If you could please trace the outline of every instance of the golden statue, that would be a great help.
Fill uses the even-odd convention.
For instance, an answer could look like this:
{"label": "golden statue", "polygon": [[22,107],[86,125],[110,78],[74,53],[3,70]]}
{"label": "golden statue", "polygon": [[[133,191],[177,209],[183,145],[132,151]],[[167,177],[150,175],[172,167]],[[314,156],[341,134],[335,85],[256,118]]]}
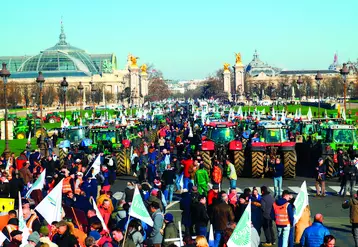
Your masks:
{"label": "golden statue", "polygon": [[230,71],[229,68],[230,64],[226,63],[224,63],[224,71]]}
{"label": "golden statue", "polygon": [[136,67],[137,65],[137,61],[138,57],[135,57],[131,55],[130,57],[131,65],[132,67]]}
{"label": "golden statue", "polygon": [[147,71],[147,65],[145,64],[141,65],[140,68],[142,73],[146,73]]}
{"label": "golden statue", "polygon": [[235,53],[236,59],[236,64],[242,64],[241,54],[239,53]]}

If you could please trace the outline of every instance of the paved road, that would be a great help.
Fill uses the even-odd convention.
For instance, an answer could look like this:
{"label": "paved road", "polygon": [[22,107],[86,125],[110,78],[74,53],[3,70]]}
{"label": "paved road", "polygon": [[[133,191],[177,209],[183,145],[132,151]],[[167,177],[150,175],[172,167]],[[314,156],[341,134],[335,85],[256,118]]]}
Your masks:
{"label": "paved road", "polygon": [[[327,189],[327,197],[314,197],[316,192],[314,186],[314,180],[310,178],[297,177],[294,179],[283,180],[283,189],[287,189],[295,194],[298,192],[302,182],[306,180],[309,194],[309,200],[312,216],[318,213],[322,213],[325,219],[324,224],[329,227],[331,232],[337,239],[337,246],[354,246],[354,244],[349,221],[349,210],[345,210],[341,208],[341,204],[345,199],[336,195],[339,190],[339,183],[335,180],[331,181],[327,181],[326,185]],[[268,186],[269,190],[273,191],[273,180],[268,178],[260,179],[238,178],[237,187],[239,193],[248,187],[252,189],[254,186],[259,187],[263,185]],[[175,197],[175,202],[168,206],[167,211],[173,214],[176,222],[181,220],[181,212],[179,205],[180,196],[178,193]],[[119,177],[112,189],[113,192],[124,190],[127,181],[136,181],[136,178],[130,177]],[[229,184],[228,180],[224,179],[222,187],[226,190],[229,188]],[[262,232],[261,240],[264,241],[264,237]]]}

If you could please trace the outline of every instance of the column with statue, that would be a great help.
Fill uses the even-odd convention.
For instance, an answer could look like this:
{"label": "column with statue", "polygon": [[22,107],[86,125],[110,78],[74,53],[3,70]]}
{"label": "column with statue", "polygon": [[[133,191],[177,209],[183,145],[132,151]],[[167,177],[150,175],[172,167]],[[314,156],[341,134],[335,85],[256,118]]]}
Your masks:
{"label": "column with statue", "polygon": [[235,88],[236,94],[240,95],[239,96],[238,99],[241,101],[245,99],[244,94],[245,96],[244,87],[244,66],[242,62],[241,56],[240,52],[235,54],[236,58],[235,65],[234,64],[235,76]]}
{"label": "column with statue", "polygon": [[231,73],[229,68],[230,64],[226,63],[224,63],[224,69],[223,73],[224,83],[224,93],[225,91],[228,95],[228,98],[230,102],[231,100]]}
{"label": "column with statue", "polygon": [[139,68],[137,64],[137,61],[138,57],[131,56],[130,59],[131,64],[130,64],[129,68],[130,76],[130,88],[131,92],[130,99],[130,104],[133,105],[139,105]]}
{"label": "column with statue", "polygon": [[144,103],[144,97],[148,95],[148,86],[149,86],[147,70],[147,66],[148,65],[144,64],[140,67],[141,72],[140,73],[140,89],[141,99],[141,103]]}

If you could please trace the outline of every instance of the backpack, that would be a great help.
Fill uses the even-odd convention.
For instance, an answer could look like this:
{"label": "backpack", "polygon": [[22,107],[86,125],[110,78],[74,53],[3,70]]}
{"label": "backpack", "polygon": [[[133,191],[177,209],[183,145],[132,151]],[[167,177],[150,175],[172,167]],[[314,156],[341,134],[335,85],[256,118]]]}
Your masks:
{"label": "backpack", "polygon": [[105,179],[102,173],[100,172],[95,176],[97,181],[99,184],[103,184],[103,183]]}
{"label": "backpack", "polygon": [[215,183],[219,184],[221,182],[222,178],[222,173],[221,169],[217,166],[215,165],[213,168],[212,178]]}

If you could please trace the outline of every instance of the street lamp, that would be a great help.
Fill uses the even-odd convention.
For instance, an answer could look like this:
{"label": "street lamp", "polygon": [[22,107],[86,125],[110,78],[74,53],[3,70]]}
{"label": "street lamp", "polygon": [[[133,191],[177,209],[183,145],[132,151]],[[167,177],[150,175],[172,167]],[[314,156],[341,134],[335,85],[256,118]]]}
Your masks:
{"label": "street lamp", "polygon": [[79,84],[77,88],[79,91],[81,97],[79,98],[81,99],[80,102],[80,116],[82,120],[82,116],[83,100],[83,92],[84,88],[81,82],[79,82]]}
{"label": "street lamp", "polygon": [[303,81],[301,77],[302,76],[299,76],[297,82],[298,92],[300,105],[301,103],[301,97],[300,86],[303,85],[304,82]]}
{"label": "street lamp", "polygon": [[[355,82],[351,81],[348,87],[348,94],[350,99],[351,99],[353,90],[354,84],[354,83]],[[351,111],[351,100],[349,102],[349,117],[350,119]]]}
{"label": "street lamp", "polygon": [[8,138],[8,125],[7,123],[8,119],[7,102],[7,98],[6,94],[7,88],[6,89],[8,78],[9,77],[11,76],[10,71],[8,71],[6,67],[6,63],[2,63],[2,70],[0,70],[0,77],[2,78],[4,86],[4,94],[5,112],[5,148],[4,152],[6,160],[9,158],[10,151],[9,147]]}
{"label": "street lamp", "polygon": [[93,112],[94,116],[93,114],[94,118],[95,118],[95,94],[97,90],[96,89],[94,85],[93,86],[93,81],[92,83],[89,83],[92,85],[91,88],[91,94],[93,106]]}
{"label": "street lamp", "polygon": [[343,91],[344,97],[344,109],[346,112],[346,99],[347,83],[347,75],[349,74],[349,70],[346,63],[345,64],[344,62],[343,67],[340,71],[341,76],[342,74],[344,89],[344,93]]}
{"label": "street lamp", "polygon": [[66,77],[63,77],[63,80],[62,80],[60,85],[63,91],[64,95],[64,121],[66,118],[66,95],[68,87],[68,82],[66,81]]}
{"label": "street lamp", "polygon": [[[43,93],[43,86],[45,82],[44,76],[43,76],[42,72],[39,72],[38,75],[37,79],[36,77],[36,82],[38,83],[40,91],[40,96],[39,94],[40,102],[40,121],[41,125],[40,146],[41,155],[46,156],[47,150],[46,151],[46,146],[44,142],[44,136],[43,119],[43,107],[42,103]],[[34,116],[34,121],[36,121],[36,119]]]}
{"label": "street lamp", "polygon": [[318,117],[320,117],[320,90],[321,80],[323,80],[323,78],[322,74],[318,71],[315,77],[316,83],[317,83],[318,91]]}
{"label": "street lamp", "polygon": [[285,82],[283,85],[283,87],[285,92],[286,104],[286,108],[285,106],[286,109],[286,113],[288,110],[288,91],[290,84],[289,86],[288,82]]}

